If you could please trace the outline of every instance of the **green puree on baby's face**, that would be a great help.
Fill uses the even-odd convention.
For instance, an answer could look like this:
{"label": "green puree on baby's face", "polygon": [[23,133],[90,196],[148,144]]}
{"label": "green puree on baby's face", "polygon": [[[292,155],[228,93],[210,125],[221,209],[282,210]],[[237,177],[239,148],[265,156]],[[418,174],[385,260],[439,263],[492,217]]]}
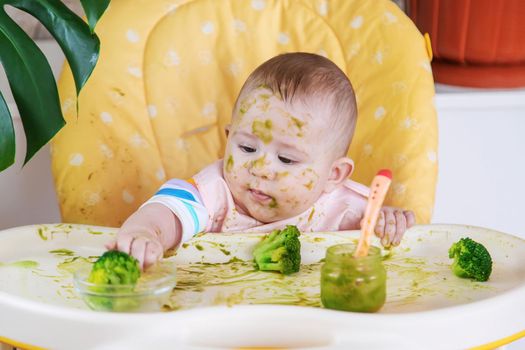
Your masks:
{"label": "green puree on baby's face", "polygon": [[292,116],[291,115],[291,119],[294,125],[300,130],[301,130],[304,125],[304,122],[303,122],[297,118]]}
{"label": "green puree on baby's face", "polygon": [[232,169],[234,165],[234,161],[232,155],[229,155],[229,156],[226,163],[226,170],[227,172],[231,172]]}
{"label": "green puree on baby's face", "polygon": [[266,159],[266,155],[263,155],[263,156],[253,161],[252,162],[251,166],[256,168],[260,168],[264,166]]}
{"label": "green puree on baby's face", "polygon": [[242,116],[247,113],[252,106],[256,103],[256,101],[253,97],[252,99],[245,99],[242,101],[241,101],[239,109],[240,116]]}
{"label": "green puree on baby's face", "polygon": [[260,139],[263,143],[267,144],[272,141],[273,137],[272,136],[272,121],[270,119],[263,121],[257,120],[253,121],[252,126],[252,133]]}

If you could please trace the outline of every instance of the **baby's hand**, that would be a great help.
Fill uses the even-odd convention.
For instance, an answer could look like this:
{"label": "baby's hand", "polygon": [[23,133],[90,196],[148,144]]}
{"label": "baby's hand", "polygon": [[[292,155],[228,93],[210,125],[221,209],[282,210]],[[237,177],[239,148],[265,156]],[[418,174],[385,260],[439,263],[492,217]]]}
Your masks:
{"label": "baby's hand", "polygon": [[163,248],[157,237],[153,237],[151,233],[142,231],[124,231],[121,229],[117,235],[117,239],[106,245],[106,248],[110,250],[118,250],[131,255],[138,260],[140,269],[143,270],[154,264],[163,257]]}
{"label": "baby's hand", "polygon": [[375,234],[381,239],[381,243],[384,247],[395,246],[399,245],[406,230],[414,225],[415,221],[415,216],[413,212],[409,210],[404,211],[402,209],[390,207],[383,207],[378,218],[375,229]]}
{"label": "baby's hand", "polygon": [[118,231],[116,240],[106,245],[106,249],[116,249],[131,255],[139,261],[139,266],[142,270],[154,264],[163,257],[164,251],[178,245],[181,231],[180,224],[170,209],[161,204],[156,203],[152,203],[142,207],[129,217]]}

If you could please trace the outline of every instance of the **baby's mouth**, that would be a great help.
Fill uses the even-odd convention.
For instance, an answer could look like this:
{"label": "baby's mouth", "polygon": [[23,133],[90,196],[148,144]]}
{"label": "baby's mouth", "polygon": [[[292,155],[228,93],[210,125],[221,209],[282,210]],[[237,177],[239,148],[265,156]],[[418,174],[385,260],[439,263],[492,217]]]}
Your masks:
{"label": "baby's mouth", "polygon": [[261,191],[254,189],[249,188],[248,190],[252,198],[259,202],[263,203],[270,202],[272,201],[273,197]]}

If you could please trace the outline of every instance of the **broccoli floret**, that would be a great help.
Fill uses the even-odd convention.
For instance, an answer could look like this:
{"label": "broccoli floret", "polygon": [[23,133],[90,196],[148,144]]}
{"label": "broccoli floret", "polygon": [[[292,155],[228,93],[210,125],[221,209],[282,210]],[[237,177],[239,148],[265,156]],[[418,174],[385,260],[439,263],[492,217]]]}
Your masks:
{"label": "broccoli floret", "polygon": [[104,253],[94,264],[88,278],[88,282],[92,283],[108,285],[134,285],[140,276],[140,271],[137,259],[123,252],[115,250],[111,250]]}
{"label": "broccoli floret", "polygon": [[462,238],[457,242],[452,244],[449,250],[449,258],[453,258],[454,260],[451,267],[454,274],[459,277],[464,278],[471,278],[480,281],[487,281],[492,271],[492,260],[490,255],[486,248],[481,244],[469,238]]}
{"label": "broccoli floret", "polygon": [[[106,252],[95,262],[89,275],[87,281],[93,284],[95,284],[88,289],[96,294],[88,298],[88,303],[96,309],[101,309],[111,311],[124,311],[132,309],[138,306],[137,302],[133,297],[117,296],[122,293],[126,294],[132,292],[136,283],[141,273],[137,260],[133,257],[123,252],[113,250]],[[97,294],[115,294],[115,297],[95,296]]]}
{"label": "broccoli floret", "polygon": [[270,271],[277,271],[283,274],[290,274],[299,271],[301,259],[300,250],[299,232],[296,226],[288,225],[282,230],[275,230],[263,238],[255,247],[253,253],[254,259],[256,266],[259,270]]}

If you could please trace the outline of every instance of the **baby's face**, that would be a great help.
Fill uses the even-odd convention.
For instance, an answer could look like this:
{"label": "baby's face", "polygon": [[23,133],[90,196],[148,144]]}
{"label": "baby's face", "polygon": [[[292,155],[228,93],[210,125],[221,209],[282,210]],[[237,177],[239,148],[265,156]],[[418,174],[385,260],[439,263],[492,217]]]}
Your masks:
{"label": "baby's face", "polygon": [[224,160],[224,176],[237,204],[254,218],[264,223],[285,219],[304,212],[317,200],[324,190],[334,158],[326,145],[326,134],[322,132],[324,116],[318,114],[325,113],[322,109],[314,110],[305,106],[300,101],[291,105],[282,101],[279,96],[262,86],[243,96],[234,115],[227,142]]}

